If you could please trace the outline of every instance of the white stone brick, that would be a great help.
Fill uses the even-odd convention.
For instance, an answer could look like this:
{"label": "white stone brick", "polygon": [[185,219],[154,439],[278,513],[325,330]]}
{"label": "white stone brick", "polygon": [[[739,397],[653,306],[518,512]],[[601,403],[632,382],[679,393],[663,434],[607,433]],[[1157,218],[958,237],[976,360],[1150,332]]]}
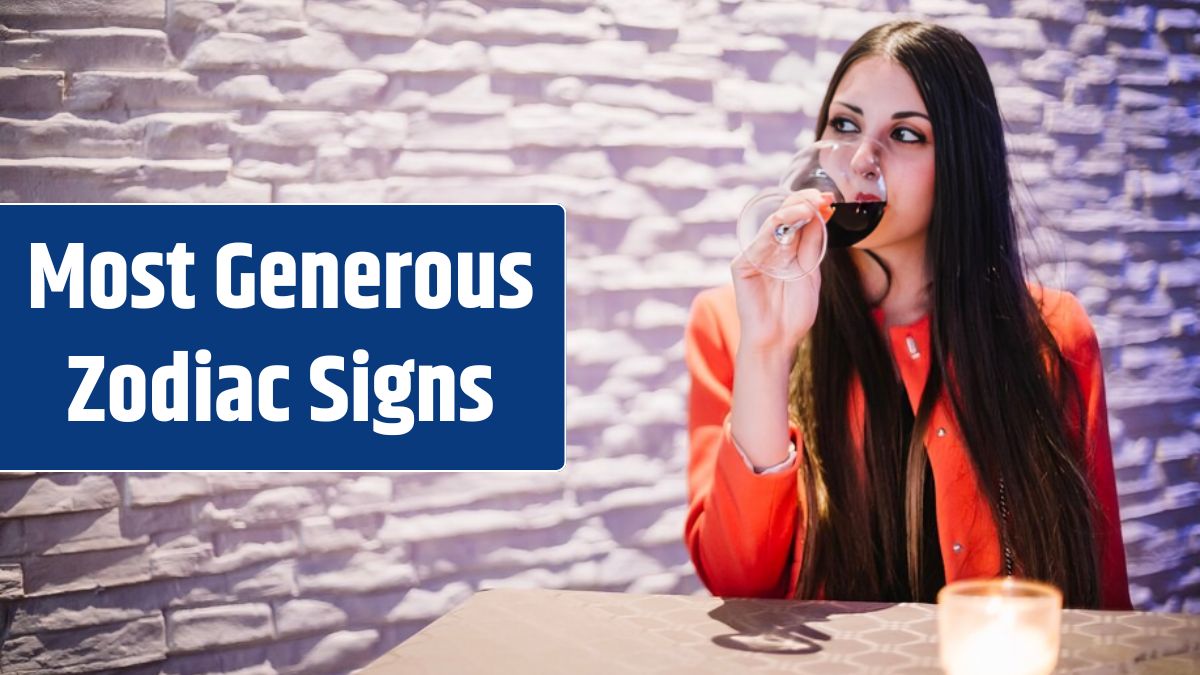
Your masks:
{"label": "white stone brick", "polygon": [[381,111],[367,112],[355,112],[343,119],[344,134],[341,139],[347,148],[366,148],[384,150],[394,150],[405,146],[408,132],[408,117],[407,113]]}
{"label": "white stone brick", "polygon": [[197,575],[207,570],[214,556],[214,549],[211,541],[185,531],[163,535],[155,538],[155,544],[150,553],[150,573],[153,578],[181,578]]}
{"label": "white stone brick", "polygon": [[163,620],[161,614],[131,622],[63,632],[23,636],[8,640],[0,654],[0,671],[7,673],[36,673],[87,672],[105,669],[113,669],[161,661],[166,657]]}
{"label": "white stone brick", "polygon": [[188,160],[90,159],[44,157],[33,159],[0,159],[0,183],[14,195],[26,200],[37,201],[161,201],[202,200],[218,196],[227,200],[240,201],[265,201],[269,196],[270,186],[247,186],[231,181],[221,184],[230,167],[228,160]]}
{"label": "white stone brick", "polygon": [[[996,92],[999,106],[1006,121],[1033,124],[1039,124],[1042,120],[1043,107],[1048,102],[1054,100],[1050,96],[1030,87],[997,87]],[[1009,138],[1014,136],[1010,133]]]}
{"label": "white stone brick", "polygon": [[1172,9],[1164,8],[1157,11],[1155,24],[1158,31],[1179,30],[1188,30],[1200,27],[1200,12],[1190,9]]}
{"label": "white stone brick", "polygon": [[589,8],[581,12],[563,12],[545,8],[498,8],[488,11],[472,6],[475,11],[456,11],[465,5],[436,4],[425,25],[425,34],[432,39],[445,42],[468,39],[490,42],[506,39],[537,42],[574,41],[584,42],[616,37],[615,32],[611,30],[612,19],[609,13],[598,7]]}
{"label": "white stone brick", "polygon": [[399,154],[392,166],[392,173],[422,176],[506,176],[515,173],[516,167],[511,157],[505,154],[492,154],[425,151],[404,151]]}
{"label": "white stone brick", "polygon": [[646,147],[688,149],[718,149],[741,150],[749,146],[751,142],[747,131],[743,129],[732,131],[707,125],[703,120],[692,122],[686,118],[678,118],[671,120],[660,121],[637,129],[617,129],[607,132],[600,140],[601,147]]}
{"label": "white stone brick", "polygon": [[146,156],[157,159],[184,159],[225,158],[229,155],[230,129],[234,117],[232,113],[198,112],[176,112],[147,115],[125,124],[132,126],[144,144]]}
{"label": "white stone brick", "polygon": [[965,0],[913,0],[908,6],[910,10],[918,14],[927,16],[946,15],[977,15],[984,16],[988,14],[988,6],[984,3],[976,3]]}
{"label": "white stone brick", "polygon": [[508,529],[517,530],[532,525],[523,519],[522,514],[496,510],[486,511],[464,511],[441,514],[423,514],[386,517],[378,535],[384,543],[411,543]]}
{"label": "white stone brick", "polygon": [[1117,74],[1117,65],[1111,58],[1104,56],[1090,55],[1081,60],[1077,80],[1082,83],[1094,86],[1109,85],[1115,81]]}
{"label": "white stone brick", "polygon": [[360,551],[348,556],[342,555],[335,557],[307,558],[302,561],[298,569],[297,583],[302,594],[345,593],[367,593],[383,589],[414,586],[419,582],[411,562],[403,560],[403,547],[383,553]]}
{"label": "white stone brick", "polygon": [[38,596],[131,584],[150,580],[149,558],[145,550],[136,548],[119,549],[55,555],[37,556],[23,562],[25,596]]}
{"label": "white stone brick", "polygon": [[634,183],[656,188],[702,190],[712,188],[716,181],[715,171],[708,165],[678,157],[669,157],[658,165],[651,167],[634,167],[626,175],[626,179]]}
{"label": "white stone brick", "polygon": [[369,106],[374,102],[387,85],[389,79],[385,74],[366,70],[355,69],[340,72],[335,75],[318,80],[304,90],[297,101],[305,107],[330,108],[357,108]]}
{"label": "white stone brick", "polygon": [[309,487],[290,486],[263,490],[235,503],[229,508],[221,508],[210,503],[205,504],[199,516],[199,522],[238,529],[253,525],[294,521],[304,515],[309,515],[315,508],[320,508],[321,501],[317,492]]}
{"label": "white stone brick", "polygon": [[269,487],[322,486],[336,484],[347,474],[338,472],[298,471],[268,471],[246,472],[215,471],[206,473],[210,484],[216,492],[226,492],[240,490],[251,490]]}
{"label": "white stone brick", "polygon": [[189,32],[193,33],[212,32],[208,25],[210,21],[217,20],[234,7],[234,3],[229,0],[173,0],[166,6],[167,14],[167,27],[174,32]]}
{"label": "white stone brick", "polygon": [[317,111],[274,110],[267,113],[260,119],[253,123],[238,125],[233,125],[232,129],[242,141],[258,145],[288,147],[313,147],[328,143],[338,143],[342,136],[343,122],[344,116],[340,113]]}
{"label": "white stone brick", "polygon": [[293,560],[287,560],[252,567],[227,574],[229,592],[237,599],[263,599],[295,596],[299,591],[296,576],[297,563]]}
{"label": "white stone brick", "polygon": [[284,37],[302,35],[307,27],[305,16],[304,0],[240,0],[231,11],[223,15],[220,19],[208,22],[208,28],[223,31],[263,35],[273,37]]}
{"label": "white stone brick", "polygon": [[23,572],[20,564],[0,564],[0,600],[16,600],[24,596],[23,579]]}
{"label": "white stone brick", "polygon": [[[616,252],[622,255],[644,257],[651,255],[659,250],[663,243],[671,237],[680,233],[680,222],[670,217],[643,217],[635,220],[628,227],[618,247]],[[596,269],[596,273],[602,273],[604,269]],[[632,168],[630,173],[635,172]]]}
{"label": "white stone brick", "polygon": [[661,3],[649,3],[636,0],[610,0],[607,5],[616,24],[620,26],[648,31],[658,31],[674,34],[687,24],[687,11],[684,3],[673,2]]}
{"label": "white stone brick", "polygon": [[302,202],[306,203],[337,202],[368,202],[373,203],[385,201],[388,188],[386,181],[376,180],[351,183],[321,184],[297,184],[280,186],[275,199],[280,202]]}
{"label": "white stone brick", "polygon": [[569,360],[580,365],[607,364],[614,363],[629,357],[643,354],[643,348],[624,331],[600,331],[587,329],[568,330],[566,341],[566,353]]}
{"label": "white stone brick", "polygon": [[95,70],[71,74],[62,107],[74,111],[96,111],[125,109],[139,112],[148,110],[179,109],[206,109],[219,107],[224,104],[217,95],[204,89],[195,75],[176,71],[135,72]]}
{"label": "white stone brick", "polygon": [[1180,54],[1170,56],[1167,68],[1167,75],[1172,83],[1193,83],[1200,79],[1200,57],[1194,54]]}
{"label": "white stone brick", "polygon": [[999,49],[1025,50],[1039,53],[1047,47],[1047,42],[1039,22],[1031,19],[964,16],[943,18],[941,23],[960,31],[977,46]]}
{"label": "white stone brick", "polygon": [[211,92],[214,97],[231,105],[246,105],[258,104],[267,105],[283,103],[286,98],[272,83],[266,75],[253,74],[251,75],[239,75],[225,79],[213,85]]}
{"label": "white stone brick", "polygon": [[494,93],[491,89],[491,79],[489,75],[476,75],[468,78],[445,93],[429,99],[425,107],[431,114],[472,115],[481,117],[502,114],[513,106],[513,97]]}
{"label": "white stone brick", "polygon": [[1042,82],[1063,82],[1075,72],[1078,56],[1070,52],[1061,50],[1049,50],[1034,59],[1023,62],[1020,67],[1020,73],[1025,79]]}
{"label": "white stone brick", "polygon": [[578,429],[593,427],[601,427],[619,422],[624,413],[622,407],[616,398],[605,394],[595,394],[569,397],[566,415],[566,427],[568,431]]}
{"label": "white stone brick", "polygon": [[200,474],[178,472],[174,473],[155,473],[137,472],[126,475],[126,486],[129,501],[132,505],[141,506],[170,503],[206,495],[209,493],[208,483],[205,477]]}
{"label": "white stone brick", "polygon": [[1089,23],[1096,24],[1111,28],[1135,31],[1145,31],[1149,29],[1153,8],[1149,5],[1131,5],[1121,4],[1120,11],[1113,13],[1108,13],[1097,10],[1088,11],[1086,19]]}
{"label": "white stone brick", "polygon": [[4,13],[7,22],[15,19],[33,22],[68,18],[90,20],[95,20],[101,16],[109,25],[138,26],[161,26],[165,18],[165,4],[160,0],[5,0]]}
{"label": "white stone brick", "polygon": [[263,528],[225,532],[218,532],[213,535],[213,559],[206,564],[205,571],[209,573],[223,573],[257,563],[295,557],[300,549],[299,537],[291,527]]}
{"label": "white stone brick", "polygon": [[873,27],[897,19],[895,15],[885,12],[864,11],[860,9],[840,8],[822,8],[817,32],[817,36],[822,39],[851,42]]}
{"label": "white stone brick", "polygon": [[1080,53],[1090,53],[1102,51],[1107,31],[1104,26],[1091,23],[1081,23],[1073,28],[1068,43],[1068,49],[1073,52]]}
{"label": "white stone brick", "polygon": [[1089,135],[1102,133],[1104,127],[1104,110],[1097,106],[1085,105],[1069,106],[1058,103],[1049,102],[1045,103],[1045,127],[1050,131],[1056,133]]}
{"label": "white stone brick", "polygon": [[344,627],[348,620],[347,613],[335,604],[321,600],[298,598],[276,604],[274,608],[274,619],[278,637],[288,637],[319,632],[330,632]]}
{"label": "white stone brick", "polygon": [[1082,0],[1016,0],[1013,4],[1013,14],[1020,17],[1054,21],[1076,24],[1082,22],[1085,17],[1085,9]]}
{"label": "white stone brick", "polygon": [[281,40],[273,40],[263,36],[241,33],[218,33],[191,45],[181,63],[183,69],[189,71],[235,71],[271,69],[284,69],[318,71],[341,70],[357,67],[360,60],[346,45],[340,35],[310,32],[299,37]]}
{"label": "white stone brick", "polygon": [[559,156],[546,166],[545,172],[554,175],[564,175],[592,179],[608,179],[616,177],[616,170],[606,153],[596,150],[570,153]]}
{"label": "white stone brick", "polygon": [[28,551],[44,555],[71,553],[146,545],[150,539],[146,535],[130,538],[122,535],[119,509],[110,509],[105,511],[92,511],[41,516],[28,521],[24,533],[24,546]]}
{"label": "white stone brick", "polygon": [[1182,176],[1177,173],[1157,173],[1145,171],[1130,171],[1125,174],[1125,194],[1132,198],[1158,198],[1176,195],[1182,192],[1184,185]]}
{"label": "white stone brick", "polygon": [[363,62],[364,67],[395,73],[448,73],[481,72],[488,70],[488,55],[483,46],[474,42],[462,41],[447,45],[440,44],[426,40],[420,40],[400,53],[381,53],[373,56]]}
{"label": "white stone brick", "polygon": [[732,79],[724,79],[717,82],[714,95],[714,103],[722,109],[739,112],[762,114],[795,114],[816,108],[819,103],[812,98],[804,88],[792,85],[767,83]]}
{"label": "white stone brick", "polygon": [[646,576],[657,574],[663,572],[663,565],[652,557],[639,551],[628,549],[618,549],[596,561],[585,561],[574,564],[568,572],[569,583],[573,586],[596,588],[601,587],[614,589],[623,588]]}
{"label": "white stone brick", "polygon": [[361,477],[344,479],[327,490],[328,500],[331,506],[330,513],[335,517],[352,514],[346,512],[339,514],[336,509],[353,512],[356,507],[369,507],[390,502],[393,495],[393,482],[388,476],[359,476]]}
{"label": "white stone brick", "polygon": [[0,518],[12,518],[57,513],[108,509],[118,506],[120,499],[112,478],[103,475],[55,474],[25,479],[9,479],[0,481]]}
{"label": "white stone brick", "polygon": [[356,549],[369,550],[374,541],[368,538],[379,528],[370,517],[334,521],[331,516],[321,515],[308,517],[301,520],[298,530],[303,551],[309,553],[329,552]]}
{"label": "white stone brick", "polygon": [[271,638],[274,634],[271,609],[269,605],[258,603],[227,605],[174,610],[167,614],[168,643],[172,652],[198,651],[223,646],[249,643]]}
{"label": "white stone brick", "polygon": [[815,4],[801,3],[741,3],[731,16],[737,25],[744,27],[742,32],[781,36],[816,37],[823,9]]}
{"label": "white stone brick", "polygon": [[0,519],[0,558],[15,558],[25,552],[23,522],[19,519]]}
{"label": "white stone brick", "polygon": [[635,309],[632,326],[637,329],[668,328],[683,328],[690,312],[687,306],[667,302],[653,298],[647,298],[639,303]]}
{"label": "white stone brick", "polygon": [[0,67],[0,100],[5,111],[26,110],[58,110],[62,105],[64,77],[63,72],[45,71],[33,71],[7,67]]}
{"label": "white stone brick", "polygon": [[[161,608],[179,599],[202,584],[204,579],[176,584],[149,583],[104,589],[100,591],[85,591],[30,598],[16,604],[10,636],[27,635],[129,622],[144,618],[161,617]],[[207,580],[210,586],[213,580]]]}
{"label": "white stone brick", "polygon": [[385,175],[389,157],[387,151],[382,150],[328,146],[318,149],[312,175],[313,180],[332,184],[375,179]]}
{"label": "white stone brick", "polygon": [[232,178],[221,181],[209,182],[187,180],[181,185],[177,183],[134,185],[112,191],[108,199],[116,201],[163,203],[180,202],[211,203],[265,203],[271,201],[271,185]]}
{"label": "white stone brick", "polygon": [[359,630],[357,631],[342,631],[314,639],[280,644],[270,648],[271,662],[276,668],[279,675],[297,675],[320,672],[329,672],[349,664],[365,665],[367,658],[375,653],[373,649],[380,637],[377,630]]}
{"label": "white stone brick", "polygon": [[494,71],[521,75],[544,75],[561,76],[633,78],[641,72],[649,53],[644,44],[613,41],[601,41],[578,45],[536,44],[517,46],[496,46],[489,49],[488,54]]}
{"label": "white stone brick", "polygon": [[126,157],[137,153],[140,147],[137,130],[132,126],[100,120],[87,120],[78,118],[69,113],[60,113],[43,120],[16,119],[0,119],[0,146],[9,157],[60,157],[69,155],[99,157]]}
{"label": "white stone brick", "polygon": [[433,620],[443,615],[467,600],[474,592],[470,585],[463,582],[451,582],[435,590],[420,588],[414,588],[407,591],[401,601],[388,612],[386,620],[390,622],[413,620]]}
{"label": "white stone brick", "polygon": [[305,12],[310,22],[314,27],[333,32],[365,34],[394,37],[415,37],[420,33],[423,22],[422,13],[417,8],[392,0],[306,0]]}
{"label": "white stone brick", "polygon": [[415,119],[409,126],[405,149],[422,150],[504,151],[513,148],[512,130],[503,118],[487,118],[480,121],[453,123],[447,123],[430,120]]}
{"label": "white stone brick", "polygon": [[0,63],[23,68],[49,69],[75,71],[92,69],[137,70],[168,67],[172,61],[165,34],[159,30],[132,28],[103,27],[99,28],[61,29],[32,32],[29,36],[0,42]]}
{"label": "white stone brick", "polygon": [[674,94],[666,90],[644,83],[630,86],[600,83],[589,86],[581,92],[580,99],[605,105],[643,108],[659,114],[686,114],[698,111],[701,106],[700,102]]}
{"label": "white stone brick", "polygon": [[565,148],[585,148],[594,146],[601,134],[610,125],[598,115],[580,111],[577,107],[569,108],[545,104],[535,104],[516,107],[506,113],[506,121],[511,131],[514,146],[531,146]]}

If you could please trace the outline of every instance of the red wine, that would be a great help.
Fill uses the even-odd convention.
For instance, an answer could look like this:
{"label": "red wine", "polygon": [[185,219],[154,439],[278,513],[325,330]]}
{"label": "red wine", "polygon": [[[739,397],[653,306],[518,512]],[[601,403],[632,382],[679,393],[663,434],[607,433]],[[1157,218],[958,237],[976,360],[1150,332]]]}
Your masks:
{"label": "red wine", "polygon": [[828,246],[832,248],[841,247],[849,247],[862,240],[872,233],[878,225],[886,208],[887,201],[872,201],[870,202],[832,202],[833,212],[827,224]]}

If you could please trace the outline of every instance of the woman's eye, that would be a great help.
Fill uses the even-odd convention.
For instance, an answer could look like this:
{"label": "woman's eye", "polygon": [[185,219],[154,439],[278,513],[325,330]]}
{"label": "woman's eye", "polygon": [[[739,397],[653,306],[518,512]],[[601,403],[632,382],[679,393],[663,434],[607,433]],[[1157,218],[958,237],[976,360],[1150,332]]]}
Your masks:
{"label": "woman's eye", "polygon": [[924,139],[921,135],[907,128],[899,128],[892,135],[898,140],[905,143],[914,143],[923,141]]}
{"label": "woman's eye", "polygon": [[858,130],[856,126],[846,118],[838,117],[832,120],[830,124],[835,130],[841,133],[850,133]]}

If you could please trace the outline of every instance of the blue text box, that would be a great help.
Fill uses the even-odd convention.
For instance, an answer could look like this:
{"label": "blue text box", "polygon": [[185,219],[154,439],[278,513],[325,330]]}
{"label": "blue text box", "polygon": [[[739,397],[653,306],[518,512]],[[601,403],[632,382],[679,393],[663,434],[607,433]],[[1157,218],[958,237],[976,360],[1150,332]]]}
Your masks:
{"label": "blue text box", "polygon": [[[7,378],[1,397],[9,440],[0,468],[12,470],[556,470],[564,463],[564,212],[556,205],[221,205],[19,205],[1,210],[5,284],[3,333]],[[257,285],[287,268],[273,265],[264,276],[261,261],[271,251],[296,261],[296,283],[277,288],[277,297],[295,296],[294,309],[266,308],[260,292],[253,307],[234,310],[217,302],[218,250],[234,241],[252,244],[253,256],[230,259],[234,292],[243,274],[253,274]],[[521,290],[500,275],[504,255],[528,252],[530,264],[511,268],[533,291],[525,306],[464,309],[458,299],[460,254],[470,255],[476,291],[486,252],[492,254],[494,294],[518,302]],[[31,245],[40,242],[59,272],[70,242],[83,243],[84,308],[69,308],[69,288],[57,293],[45,288],[45,308],[31,308]],[[160,306],[140,309],[132,306],[132,295],[151,295],[133,276],[139,252],[169,253],[181,241],[195,258],[185,277],[196,307],[182,310],[173,304],[168,265],[145,267],[164,286]],[[187,351],[187,421],[158,421],[152,412],[153,376],[157,368],[171,365],[176,351]],[[304,253],[329,252],[338,260],[338,307],[302,308]],[[92,258],[104,250],[122,254],[129,279],[125,303],[114,310],[93,306]],[[130,363],[144,373],[145,411],[137,421],[115,421],[108,396],[114,367]],[[379,259],[381,284],[360,286],[358,297],[375,295],[381,307],[363,310],[347,306],[345,264],[354,251]],[[87,370],[67,367],[71,356],[104,356],[105,367],[85,407],[104,411],[105,421],[68,421],[68,412]],[[252,421],[220,421],[216,398],[236,388],[238,377],[218,378],[219,366],[243,367],[251,376]],[[309,369],[322,356],[343,357],[345,369],[324,371],[325,382],[346,392],[346,415],[336,421],[313,421],[312,408],[336,408],[332,398],[315,387]],[[411,397],[384,410],[376,393],[400,388],[399,376],[375,382],[380,366],[400,366],[412,360]],[[470,366],[489,366],[489,377],[473,383],[491,402],[490,415],[479,421],[462,421],[477,404],[460,379]],[[388,254],[410,253],[414,265],[395,265],[399,307],[384,307]],[[445,267],[431,252],[441,252],[450,262],[451,301],[443,308],[423,307],[415,298],[420,286],[434,305],[443,298],[437,280]],[[375,432],[372,420],[394,423],[397,410],[408,407],[415,418],[411,430],[394,436]],[[123,416],[135,414],[134,376],[119,378]],[[287,410],[288,421],[268,421],[259,409],[264,388],[272,391],[273,411]],[[111,265],[99,265],[101,302],[115,302]],[[453,405],[442,408],[442,388],[432,373],[454,373]],[[259,388],[259,377],[271,365],[288,366],[288,377]],[[162,372],[168,401],[178,410],[175,370]],[[355,350],[363,350],[365,388],[355,388]],[[229,394],[225,410],[244,415],[246,397]],[[201,369],[209,367],[210,396],[197,396]],[[354,401],[366,398],[368,421],[354,421]],[[211,421],[198,421],[200,398],[209,400]],[[430,366],[429,389],[419,387],[419,367]],[[429,420],[417,419],[422,398],[431,401]],[[211,356],[206,366],[196,362],[202,348]],[[314,298],[325,300],[319,283]]]}

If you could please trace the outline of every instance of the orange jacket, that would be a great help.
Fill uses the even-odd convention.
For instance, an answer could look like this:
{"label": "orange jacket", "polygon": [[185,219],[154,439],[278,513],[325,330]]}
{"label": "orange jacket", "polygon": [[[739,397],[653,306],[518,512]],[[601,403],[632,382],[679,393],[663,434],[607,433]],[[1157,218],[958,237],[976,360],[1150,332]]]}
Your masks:
{"label": "orange jacket", "polygon": [[[798,469],[804,455],[782,472],[759,474],[752,473],[731,440],[726,422],[731,405],[734,359],[740,334],[732,285],[702,291],[694,302],[685,336],[686,360],[691,376],[689,403],[689,506],[684,535],[697,574],[715,596],[791,597],[797,588],[805,533]],[[1030,286],[1035,299],[1040,301],[1044,319],[1080,381],[1086,413],[1087,475],[1098,498],[1096,542],[1100,555],[1101,609],[1131,609],[1108,426],[1101,356],[1095,333],[1082,307],[1070,293]],[[938,531],[947,583],[964,578],[992,577],[1001,573],[1001,549],[998,533],[944,394],[934,407],[924,438],[935,484]],[[885,333],[915,411],[931,365],[928,316],[909,325],[887,327]],[[851,387],[852,438],[861,451],[864,418],[861,385],[856,380]],[[790,434],[799,449],[802,441],[793,423]],[[883,313],[875,309],[874,316],[882,330]]]}

